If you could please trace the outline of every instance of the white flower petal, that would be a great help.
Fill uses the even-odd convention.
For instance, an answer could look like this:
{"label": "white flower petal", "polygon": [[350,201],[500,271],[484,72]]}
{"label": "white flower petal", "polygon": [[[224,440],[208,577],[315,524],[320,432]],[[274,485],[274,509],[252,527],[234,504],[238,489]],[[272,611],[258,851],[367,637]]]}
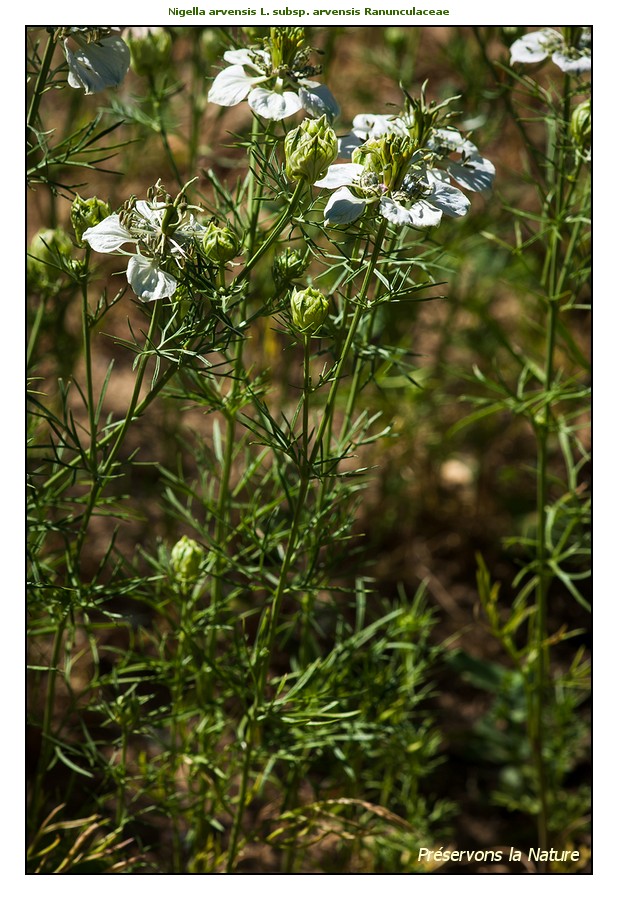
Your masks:
{"label": "white flower petal", "polygon": [[271,120],[279,121],[292,115],[302,108],[301,100],[296,93],[290,91],[278,92],[261,88],[254,88],[251,92],[248,99],[249,106],[253,109],[256,114]]}
{"label": "white flower petal", "polygon": [[[330,123],[340,114],[340,108],[332,93],[326,85],[319,84],[310,88],[301,86],[299,90],[299,96],[302,106],[311,117],[318,118],[325,114]],[[313,84],[305,81],[305,85]]]}
{"label": "white flower petal", "polygon": [[120,224],[120,220],[118,214],[112,214],[93,227],[86,229],[83,234],[83,238],[90,246],[93,250],[103,253],[114,253],[119,251],[123,244],[129,242],[136,243],[137,241],[125,227]]}
{"label": "white flower petal", "polygon": [[214,80],[208,94],[208,101],[221,106],[229,107],[237,105],[245,99],[251,90],[255,80],[255,76],[247,75],[241,65],[232,65],[219,73]]}
{"label": "white flower petal", "polygon": [[510,49],[511,55],[511,65],[515,62],[524,63],[535,63],[540,62],[548,56],[547,43],[555,44],[556,40],[561,43],[564,41],[561,34],[553,29],[543,29],[543,30],[532,32],[525,35],[517,40],[512,44]]}
{"label": "white flower petal", "polygon": [[143,219],[155,229],[159,229],[166,204],[162,202],[157,203],[141,200],[135,201],[135,209]]}
{"label": "white flower petal", "polygon": [[448,172],[458,184],[472,191],[483,191],[488,190],[492,187],[495,175],[495,168],[493,164],[490,160],[483,158],[479,154],[466,159],[465,163],[450,163],[448,167]]}
{"label": "white flower petal", "polygon": [[[224,51],[223,59],[233,65],[247,66],[253,69],[257,72],[267,71],[270,67],[271,58],[269,53],[260,49],[256,49],[250,50],[246,48],[240,48],[242,49]],[[256,58],[261,61],[256,63]]]}
{"label": "white flower petal", "polygon": [[353,132],[364,140],[378,138],[388,134],[408,135],[408,130],[405,124],[401,118],[396,116],[386,115],[359,114],[353,118]]}
{"label": "white flower petal", "polygon": [[332,189],[352,185],[361,175],[364,170],[363,165],[356,163],[332,164],[323,178],[315,182],[315,186],[319,188],[327,188]]}
{"label": "white flower petal", "polygon": [[457,152],[469,156],[478,155],[478,149],[473,142],[463,137],[460,132],[454,129],[442,129],[438,128],[433,131],[429,144],[431,148],[447,149],[451,152]]}
{"label": "white flower petal", "polygon": [[580,74],[591,70],[591,58],[588,56],[581,56],[577,58],[573,58],[560,51],[557,51],[552,54],[552,61],[564,72],[575,74]]}
{"label": "white flower petal", "polygon": [[130,259],[127,271],[127,279],[135,292],[142,300],[152,301],[172,296],[177,286],[176,279],[156,266],[153,260],[147,259],[139,255],[135,255]]}
{"label": "white flower petal", "polygon": [[362,199],[355,197],[346,187],[342,187],[331,196],[324,210],[324,217],[327,224],[343,225],[352,223],[362,215],[366,206],[366,201]]}
{"label": "white flower petal", "polygon": [[421,228],[435,227],[441,223],[442,213],[424,201],[419,201],[415,203],[408,209],[397,203],[392,198],[384,197],[380,200],[380,213],[393,224]]}
{"label": "white flower petal", "polygon": [[64,42],[64,50],[69,67],[68,84],[74,88],[82,88],[86,94],[96,93],[108,87],[116,87],[122,82],[128,70],[130,62],[130,52],[126,43],[119,37],[111,36],[87,43],[76,35],[75,40],[80,42],[78,48],[72,52],[67,38]]}
{"label": "white flower petal", "polygon": [[340,157],[350,159],[354,150],[364,143],[364,139],[352,132],[338,139],[338,151]]}
{"label": "white flower petal", "polygon": [[432,186],[432,192],[427,198],[427,202],[436,207],[447,215],[454,217],[464,216],[468,212],[470,205],[469,199],[457,188],[439,179],[434,179],[431,172],[427,172],[427,180]]}

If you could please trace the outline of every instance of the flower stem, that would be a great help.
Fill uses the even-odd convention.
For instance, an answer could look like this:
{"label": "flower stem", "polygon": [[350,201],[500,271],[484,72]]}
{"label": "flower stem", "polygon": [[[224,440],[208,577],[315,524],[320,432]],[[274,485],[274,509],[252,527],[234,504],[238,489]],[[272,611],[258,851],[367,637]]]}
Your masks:
{"label": "flower stem", "polygon": [[47,79],[56,44],[53,33],[50,33],[44,55],[41,64],[27,116],[27,129],[30,130],[34,128],[38,115],[39,106],[45,89]]}

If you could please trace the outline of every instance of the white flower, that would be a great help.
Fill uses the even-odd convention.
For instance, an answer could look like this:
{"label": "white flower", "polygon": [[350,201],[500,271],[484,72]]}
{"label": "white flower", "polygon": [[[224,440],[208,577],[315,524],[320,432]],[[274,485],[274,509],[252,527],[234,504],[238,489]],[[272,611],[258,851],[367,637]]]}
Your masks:
{"label": "white flower", "polygon": [[[434,155],[430,168],[436,177],[440,177],[438,166],[442,165],[448,174],[461,186],[475,192],[491,189],[495,175],[495,167],[491,161],[481,156],[479,150],[473,142],[463,137],[459,131],[454,128],[433,128],[428,143],[428,148]],[[412,122],[408,122],[405,115],[394,116],[361,114],[354,117],[351,133],[340,139],[339,144],[340,155],[344,158],[350,158],[354,150],[369,140],[376,139],[389,134],[406,136],[410,133]],[[450,157],[454,154],[458,155],[455,160]]]}
{"label": "white flower", "polygon": [[553,62],[563,71],[569,73],[580,74],[591,70],[590,40],[590,33],[589,29],[583,29],[576,42],[576,46],[570,46],[560,32],[551,28],[548,28],[529,33],[514,42],[510,48],[511,54],[510,63],[539,63],[550,56]]}
{"label": "white flower", "polygon": [[[192,215],[188,216],[168,203],[136,201],[126,206],[122,214],[113,214],[83,233],[83,239],[97,252],[131,256],[127,269],[127,280],[141,300],[152,301],[172,296],[178,286],[177,277],[164,269],[163,264],[174,268],[186,254],[186,244],[201,237],[206,229],[197,223]],[[128,242],[136,245],[134,253],[122,249]]]}
{"label": "white flower", "polygon": [[327,86],[303,77],[298,71],[282,66],[275,70],[270,52],[265,49],[240,49],[226,51],[223,59],[231,64],[217,75],[209,91],[208,100],[220,106],[235,106],[246,98],[252,110],[263,118],[280,121],[303,109],[316,119],[325,114],[331,122],[339,113],[339,106]]}
{"label": "white flower", "polygon": [[[128,70],[130,62],[130,52],[128,46],[119,36],[112,34],[117,28],[70,27],[61,29],[65,55],[69,68],[68,82],[71,87],[84,90],[86,94],[96,93],[108,87],[116,87],[122,82]],[[71,49],[71,41],[77,46]]]}
{"label": "white flower", "polygon": [[326,176],[315,184],[318,188],[336,189],[326,205],[324,212],[326,224],[345,225],[358,219],[370,205],[377,204],[380,215],[395,225],[422,228],[434,227],[440,224],[443,214],[456,217],[465,215],[471,204],[462,192],[439,177],[430,170],[412,166],[398,187],[390,188],[381,181],[379,175],[358,163],[331,165]]}

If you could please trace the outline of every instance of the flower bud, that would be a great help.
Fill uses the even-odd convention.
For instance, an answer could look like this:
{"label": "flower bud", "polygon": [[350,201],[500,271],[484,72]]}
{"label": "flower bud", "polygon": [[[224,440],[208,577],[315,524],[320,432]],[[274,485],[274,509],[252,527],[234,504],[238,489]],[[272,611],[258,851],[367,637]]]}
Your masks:
{"label": "flower bud", "polygon": [[82,239],[83,234],[87,229],[95,226],[112,214],[109,205],[95,197],[85,200],[78,195],[76,195],[71,207],[70,215],[71,223],[75,232],[76,242],[80,247],[85,245]]}
{"label": "flower bud", "polygon": [[207,258],[211,261],[222,265],[234,258],[240,252],[241,246],[240,242],[234,231],[227,225],[221,227],[212,222],[207,227],[202,240],[202,244],[203,250]]}
{"label": "flower bud", "polygon": [[295,129],[289,132],[285,139],[286,172],[289,179],[293,181],[304,179],[311,183],[315,182],[325,175],[329,167],[336,159],[338,155],[338,144],[335,132],[328,124],[327,117],[324,115],[318,119],[306,119]]}
{"label": "flower bud", "polygon": [[27,263],[27,281],[30,289],[36,291],[41,290],[45,291],[59,286],[63,271],[63,263],[67,264],[70,259],[73,249],[73,245],[69,236],[61,227],[54,229],[43,229],[38,231],[30,245]]}
{"label": "flower bud", "polygon": [[136,74],[145,76],[156,72],[167,65],[171,56],[172,40],[168,31],[161,27],[138,26],[127,29],[123,36],[131,52],[131,66]]}
{"label": "flower bud", "polygon": [[179,581],[186,583],[195,581],[199,575],[200,565],[204,557],[204,553],[202,547],[195,540],[190,538],[185,535],[178,541],[172,549],[170,559],[172,569]]}
{"label": "flower bud", "polygon": [[592,126],[591,102],[589,98],[577,106],[574,110],[571,117],[570,127],[571,135],[575,144],[581,149],[585,150],[589,149],[591,144]]}
{"label": "flower bud", "polygon": [[315,334],[324,322],[328,314],[328,300],[321,292],[310,287],[303,290],[294,289],[291,298],[291,312],[293,324],[304,333]]}
{"label": "flower bud", "polygon": [[288,284],[301,277],[307,266],[303,256],[298,250],[286,246],[284,251],[275,257],[273,267],[273,276],[275,283],[278,287]]}

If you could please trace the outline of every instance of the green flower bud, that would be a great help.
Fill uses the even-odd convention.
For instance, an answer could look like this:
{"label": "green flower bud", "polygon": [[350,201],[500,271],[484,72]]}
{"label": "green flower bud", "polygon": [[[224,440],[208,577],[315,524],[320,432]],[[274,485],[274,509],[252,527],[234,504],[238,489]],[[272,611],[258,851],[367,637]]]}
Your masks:
{"label": "green flower bud", "polygon": [[172,569],[179,581],[186,583],[195,581],[199,575],[200,565],[204,557],[204,553],[202,548],[195,540],[190,538],[185,535],[178,541],[172,549],[170,559]]}
{"label": "green flower bud", "polygon": [[591,147],[592,125],[591,100],[587,99],[578,105],[574,110],[571,117],[570,127],[571,135],[575,144],[582,150],[587,150]]}
{"label": "green flower bud", "polygon": [[171,34],[164,28],[157,26],[152,27],[144,26],[128,28],[123,36],[131,52],[131,68],[139,75],[145,76],[156,72],[167,65],[170,59],[172,46]]}
{"label": "green flower bud", "polygon": [[338,155],[338,144],[335,132],[328,124],[328,118],[324,115],[318,119],[306,119],[295,129],[289,132],[285,139],[286,172],[289,179],[293,181],[305,179],[312,184],[325,175],[329,167],[336,159]]}
{"label": "green flower bud", "polygon": [[84,200],[77,194],[71,206],[70,217],[78,246],[85,246],[82,240],[83,232],[89,228],[97,225],[111,214],[109,205],[96,197]]}
{"label": "green flower bud", "polygon": [[54,229],[43,229],[37,232],[30,245],[27,263],[27,281],[30,289],[36,291],[46,291],[59,286],[63,273],[63,261],[65,266],[70,259],[73,251],[73,245],[69,236],[61,227]]}
{"label": "green flower bud", "polygon": [[291,312],[293,324],[304,333],[315,334],[324,322],[328,314],[328,300],[321,292],[310,287],[303,290],[294,289],[291,298]]}
{"label": "green flower bud", "polygon": [[202,240],[202,247],[207,258],[211,261],[222,265],[237,256],[240,251],[241,247],[240,241],[234,231],[228,225],[221,227],[212,222],[208,226]]}
{"label": "green flower bud", "polygon": [[304,257],[298,250],[288,247],[283,252],[275,257],[273,268],[273,275],[276,286],[283,286],[301,277],[307,267]]}

